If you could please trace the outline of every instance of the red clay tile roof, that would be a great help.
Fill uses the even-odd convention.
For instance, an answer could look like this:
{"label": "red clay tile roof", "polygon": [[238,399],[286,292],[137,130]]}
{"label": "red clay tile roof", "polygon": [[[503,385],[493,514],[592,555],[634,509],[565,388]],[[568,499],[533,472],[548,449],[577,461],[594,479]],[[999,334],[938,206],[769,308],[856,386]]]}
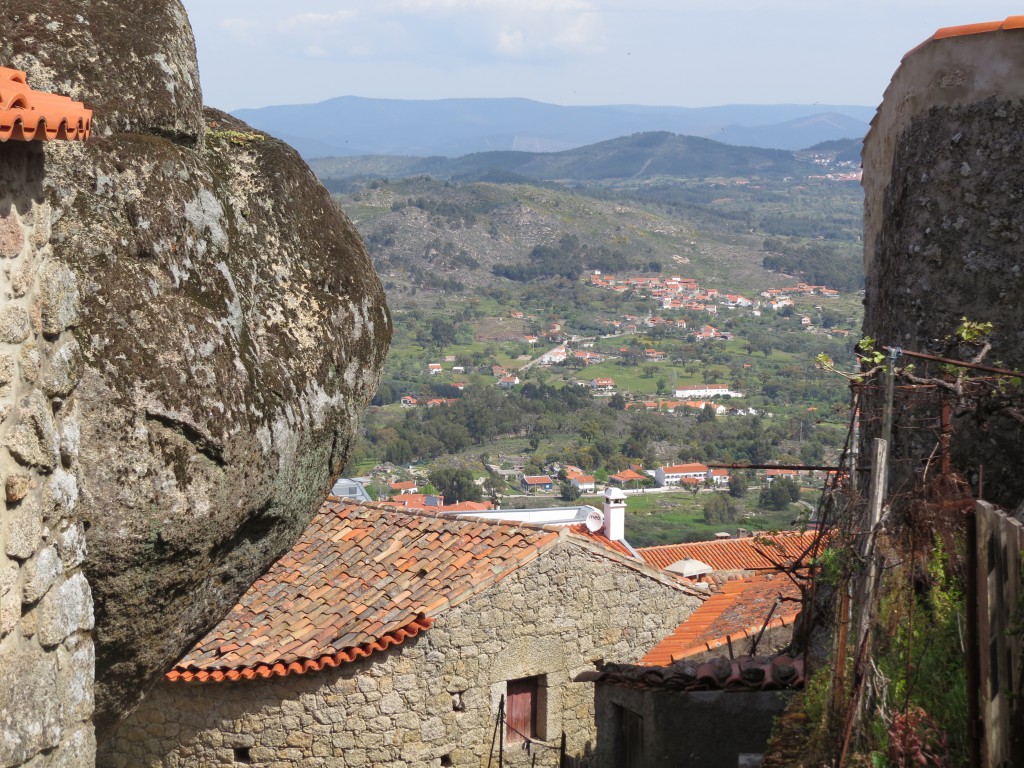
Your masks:
{"label": "red clay tile roof", "polygon": [[[798,587],[784,575],[773,574],[728,582],[712,595],[671,634],[640,659],[640,665],[664,665],[708,651],[727,646],[729,637],[735,643],[743,639],[758,636],[770,612],[773,616],[766,629],[792,625],[800,611],[800,592]],[[778,605],[772,613],[772,606],[778,601]]]}
{"label": "red clay tile roof", "polygon": [[681,559],[692,558],[708,564],[716,571],[735,570],[758,570],[769,569],[802,556],[812,547],[818,531],[780,533],[774,536],[760,536],[638,548],[638,552],[645,561],[659,568],[664,568]]}
{"label": "red clay tile roof", "polygon": [[694,691],[721,690],[739,692],[803,687],[804,681],[804,668],[802,659],[782,655],[773,658],[742,656],[734,660],[720,658],[700,664],[684,661],[660,667],[608,663],[599,669],[582,673],[573,679],[577,682],[602,682],[633,687]]}
{"label": "red clay tile roof", "polygon": [[610,476],[610,478],[622,482],[626,482],[652,479],[648,476],[639,474],[631,469],[627,469],[623,471]]}
{"label": "red clay tile roof", "polygon": [[570,533],[584,538],[597,543],[612,551],[631,559],[636,559],[632,551],[620,541],[615,540],[611,540],[601,533],[591,532],[582,522],[569,526]]}
{"label": "red clay tile roof", "polygon": [[86,140],[91,133],[92,111],[68,97],[35,91],[28,86],[26,72],[0,66],[0,141],[67,140]]}
{"label": "red clay tile roof", "polygon": [[398,643],[428,628],[439,613],[462,602],[537,557],[560,537],[557,531],[490,521],[445,518],[328,498],[295,545],[249,588],[232,611],[165,676],[171,681],[217,681],[300,674],[351,661]]}

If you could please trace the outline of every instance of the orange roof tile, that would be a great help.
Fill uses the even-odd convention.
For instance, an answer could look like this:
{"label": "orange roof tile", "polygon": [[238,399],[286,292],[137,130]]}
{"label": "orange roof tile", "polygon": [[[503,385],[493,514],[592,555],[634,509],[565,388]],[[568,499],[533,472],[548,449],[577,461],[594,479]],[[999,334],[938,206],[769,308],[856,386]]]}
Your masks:
{"label": "orange roof tile", "polygon": [[782,575],[770,574],[748,579],[727,582],[714,593],[671,634],[640,659],[642,665],[664,665],[728,645],[728,637],[735,643],[742,639],[755,637],[761,630],[773,606],[783,597],[786,601],[777,606],[766,628],[791,626],[800,612],[800,590],[790,579]]}
{"label": "orange roof tile", "polygon": [[782,534],[648,547],[638,548],[638,552],[646,562],[660,568],[665,568],[673,563],[686,558],[696,559],[708,564],[716,571],[739,570],[765,570],[803,556],[812,546],[818,531],[796,532],[780,533]]}
{"label": "orange roof tile", "polygon": [[631,559],[635,559],[634,553],[620,541],[616,540],[611,540],[601,533],[591,532],[582,522],[569,526],[570,533],[582,537],[599,544],[612,551]]}
{"label": "orange roof tile", "polygon": [[86,140],[91,133],[92,110],[86,109],[83,104],[67,97],[33,90],[27,83],[27,77],[24,71],[0,67],[0,141],[67,140]]}
{"label": "orange roof tile", "polygon": [[649,476],[643,475],[640,474],[631,469],[627,469],[623,471],[610,476],[610,478],[621,482],[625,482],[643,480],[650,480]]}
{"label": "orange roof tile", "polygon": [[970,35],[1002,30],[1024,29],[1024,16],[1009,16],[1003,21],[986,22],[940,28],[930,39],[937,40],[952,37]]}
{"label": "orange roof tile", "polygon": [[438,612],[460,603],[538,556],[558,539],[559,532],[492,521],[447,518],[328,498],[301,537],[240,599],[234,609],[165,676],[172,681],[213,681],[247,679],[317,671],[372,654],[427,630]]}

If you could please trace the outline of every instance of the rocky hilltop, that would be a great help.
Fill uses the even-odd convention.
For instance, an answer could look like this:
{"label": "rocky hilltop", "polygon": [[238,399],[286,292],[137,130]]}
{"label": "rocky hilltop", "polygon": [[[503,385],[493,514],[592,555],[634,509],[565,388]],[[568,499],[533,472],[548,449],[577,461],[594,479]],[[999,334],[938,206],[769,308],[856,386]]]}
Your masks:
{"label": "rocky hilltop", "polygon": [[[20,345],[9,398],[6,466],[29,468],[43,551],[51,525],[87,530],[84,569],[95,602],[96,722],[99,739],[192,642],[229,609],[237,597],[301,532],[346,461],[360,411],[375,389],[392,330],[381,286],[355,229],[292,149],[226,115],[202,109],[194,40],[179,0],[95,0],[89,3],[0,1],[5,23],[0,63],[27,71],[33,88],[71,95],[94,109],[93,139],[85,145],[3,146],[4,256],[8,258],[0,304],[35,301],[26,332],[4,336]],[[55,738],[26,734],[39,751],[52,749]],[[8,512],[26,495],[8,485]],[[29,565],[39,554],[18,553]]]}

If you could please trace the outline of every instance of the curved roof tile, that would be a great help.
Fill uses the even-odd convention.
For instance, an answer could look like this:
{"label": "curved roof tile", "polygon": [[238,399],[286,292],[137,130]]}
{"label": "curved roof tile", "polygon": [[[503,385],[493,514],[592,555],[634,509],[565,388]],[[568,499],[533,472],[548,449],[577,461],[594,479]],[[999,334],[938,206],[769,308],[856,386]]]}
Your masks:
{"label": "curved roof tile", "polygon": [[64,96],[35,91],[27,84],[27,76],[24,71],[0,67],[0,142],[46,140],[87,140],[91,134],[92,112],[81,103]]}

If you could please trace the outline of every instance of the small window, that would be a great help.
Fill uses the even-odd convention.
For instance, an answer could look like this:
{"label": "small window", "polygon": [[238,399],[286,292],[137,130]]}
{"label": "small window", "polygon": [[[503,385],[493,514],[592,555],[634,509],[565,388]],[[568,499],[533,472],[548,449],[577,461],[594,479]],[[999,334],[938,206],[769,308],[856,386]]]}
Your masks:
{"label": "small window", "polygon": [[511,742],[533,739],[542,740],[546,738],[545,730],[546,702],[546,688],[544,676],[535,676],[508,681],[506,703],[506,739]]}
{"label": "small window", "polygon": [[234,747],[233,752],[234,762],[247,765],[252,764],[252,761],[249,747]]}

